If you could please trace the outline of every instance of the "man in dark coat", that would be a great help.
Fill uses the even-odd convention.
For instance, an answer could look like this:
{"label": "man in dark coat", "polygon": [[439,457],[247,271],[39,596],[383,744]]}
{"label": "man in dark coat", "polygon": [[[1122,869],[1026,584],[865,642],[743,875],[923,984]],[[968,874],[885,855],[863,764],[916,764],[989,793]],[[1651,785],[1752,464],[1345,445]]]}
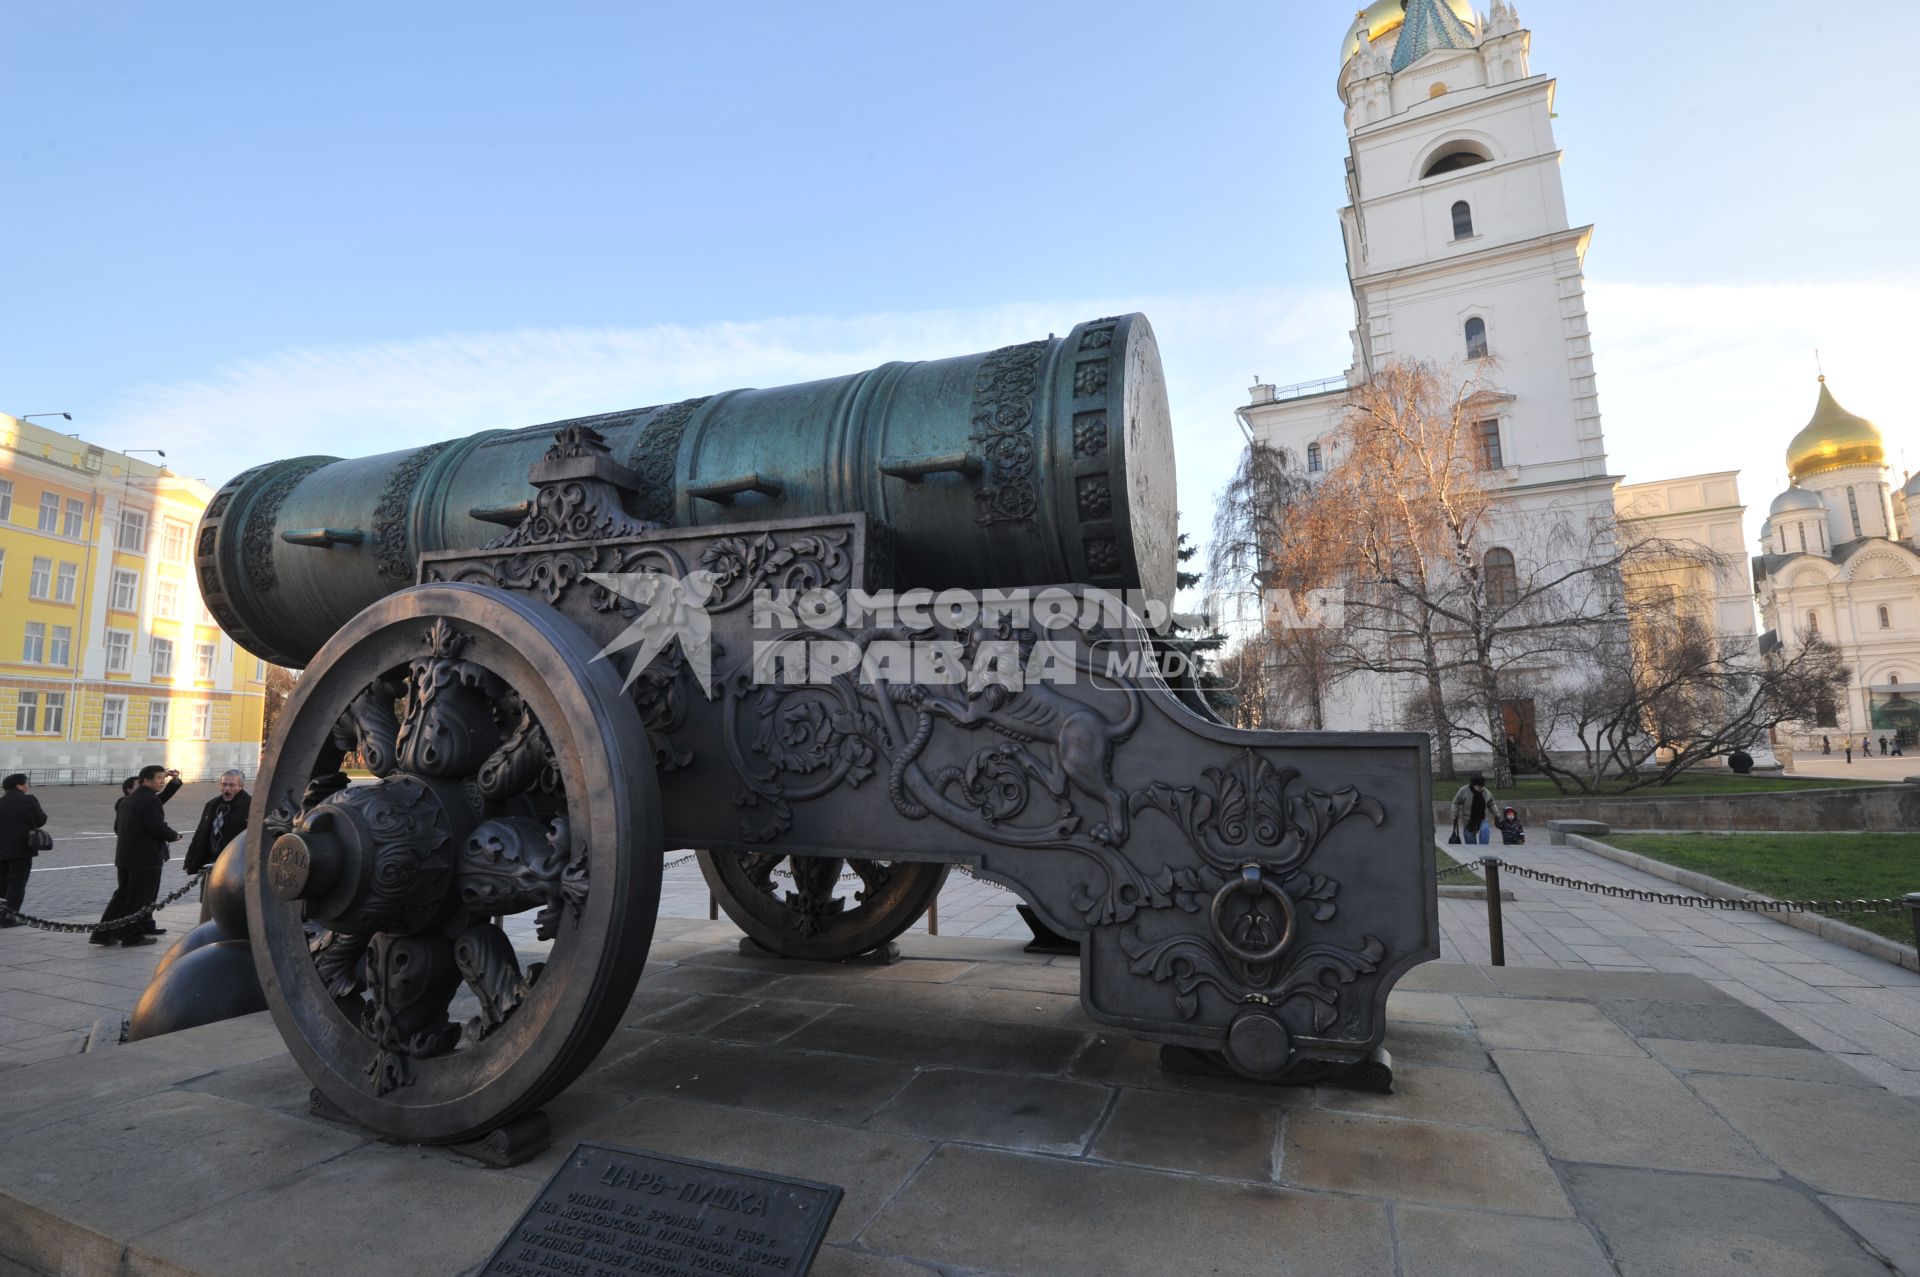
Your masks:
{"label": "man in dark coat", "polygon": [[[141,782],[139,776],[129,776],[122,782],[123,797],[115,802],[114,833],[118,835],[120,814],[129,797]],[[167,783],[158,795],[160,803],[164,806],[183,786],[177,768],[166,771]],[[167,929],[158,926],[150,914],[144,921],[144,929],[147,935],[165,934]]]}
{"label": "man in dark coat", "polygon": [[[153,903],[158,897],[163,865],[169,856],[168,844],[180,837],[164,820],[162,790],[169,796],[180,787],[178,777],[157,764],[141,770],[135,788],[122,799],[117,810],[115,864],[119,886],[102,915],[102,922],[131,915]],[[155,943],[139,921],[110,930],[95,930],[89,942],[102,945],[119,943],[129,947]]]}
{"label": "man in dark coat", "polygon": [[29,832],[45,825],[47,817],[37,797],[31,793],[28,777],[22,773],[15,773],[0,781],[0,900],[4,901],[5,909],[0,911],[0,927],[17,926],[16,914],[23,902],[28,879],[37,850],[30,845]]}
{"label": "man in dark coat", "polygon": [[206,803],[185,857],[184,869],[190,876],[210,869],[226,846],[246,828],[250,812],[250,796],[244,788],[244,776],[239,770],[229,770],[221,777],[219,794]]}

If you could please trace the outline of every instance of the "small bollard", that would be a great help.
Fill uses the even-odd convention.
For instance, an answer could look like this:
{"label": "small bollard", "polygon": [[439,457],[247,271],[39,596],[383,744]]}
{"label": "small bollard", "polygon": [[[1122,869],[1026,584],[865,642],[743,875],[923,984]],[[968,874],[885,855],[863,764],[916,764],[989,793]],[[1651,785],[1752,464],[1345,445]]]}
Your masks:
{"label": "small bollard", "polygon": [[930,905],[927,912],[928,934],[936,937],[939,933],[938,899],[937,895]]}
{"label": "small bollard", "polygon": [[709,920],[718,920],[719,912],[716,897],[710,893],[709,900]]}
{"label": "small bollard", "polygon": [[1499,874],[1499,861],[1497,857],[1486,856],[1481,858],[1485,879],[1485,887],[1488,904],[1489,938],[1492,966],[1505,966],[1503,922],[1501,911],[1501,894]]}
{"label": "small bollard", "polygon": [[1906,894],[1903,899],[1904,906],[1908,909],[1915,935],[1916,950],[1920,950],[1920,892]]}

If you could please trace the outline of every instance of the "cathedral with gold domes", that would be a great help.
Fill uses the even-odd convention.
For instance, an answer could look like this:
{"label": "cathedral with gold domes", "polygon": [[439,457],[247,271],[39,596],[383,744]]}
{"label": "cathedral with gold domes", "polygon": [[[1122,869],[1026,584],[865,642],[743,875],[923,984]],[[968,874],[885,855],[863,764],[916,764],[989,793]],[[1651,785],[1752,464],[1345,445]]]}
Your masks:
{"label": "cathedral with gold domes", "polygon": [[1813,416],[1788,445],[1785,456],[1791,485],[1772,502],[1753,564],[1753,580],[1769,648],[1794,648],[1815,637],[1837,644],[1853,676],[1848,691],[1814,722],[1799,725],[1790,743],[1801,749],[1818,749],[1823,735],[1836,753],[1844,737],[1858,750],[1863,736],[1876,754],[1895,739],[1910,748],[1920,736],[1920,527],[1920,475],[1908,476],[1896,487],[1882,433],[1874,423],[1843,408],[1821,376]]}

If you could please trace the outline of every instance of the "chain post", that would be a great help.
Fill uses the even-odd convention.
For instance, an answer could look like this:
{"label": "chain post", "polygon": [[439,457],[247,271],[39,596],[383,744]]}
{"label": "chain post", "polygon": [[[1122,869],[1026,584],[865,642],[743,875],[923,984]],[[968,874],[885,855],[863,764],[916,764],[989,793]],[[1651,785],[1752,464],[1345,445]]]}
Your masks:
{"label": "chain post", "polygon": [[1505,967],[1504,938],[1499,870],[1501,862],[1497,857],[1483,855],[1481,859],[1486,885],[1485,889],[1488,905],[1489,937],[1492,965]]}
{"label": "chain post", "polygon": [[937,895],[930,905],[927,914],[929,935],[937,936],[939,932],[938,898]]}
{"label": "chain post", "polygon": [[1915,936],[1916,949],[1920,951],[1920,892],[1906,894],[1902,902],[1908,911],[1913,925]]}

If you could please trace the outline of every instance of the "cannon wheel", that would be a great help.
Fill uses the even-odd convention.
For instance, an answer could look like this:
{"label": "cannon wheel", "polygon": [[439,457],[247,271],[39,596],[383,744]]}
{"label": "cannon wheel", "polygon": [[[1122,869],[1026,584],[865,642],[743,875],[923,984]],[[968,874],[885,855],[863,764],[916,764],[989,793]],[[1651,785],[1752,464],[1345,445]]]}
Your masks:
{"label": "cannon wheel", "polygon": [[711,890],[723,910],[757,944],[784,957],[825,961],[844,959],[875,950],[905,931],[929,909],[945,882],[951,866],[941,863],[867,860],[785,855],[781,853],[699,852],[699,863]]}
{"label": "cannon wheel", "polygon": [[[414,586],[371,605],[327,642],[290,697],[276,728],[248,836],[264,853],[250,858],[245,894],[257,968],[277,1027],[320,1095],[346,1116],[390,1138],[437,1144],[475,1139],[537,1108],[582,1072],[622,1020],[644,965],[658,908],[662,842],[656,774],[645,731],[614,670],[580,628],[551,609],[484,587],[458,584]],[[324,799],[423,791],[439,796],[450,836],[418,839],[422,863],[453,867],[427,889],[432,920],[403,935],[310,935],[300,900],[289,901],[287,875],[305,868],[305,855],[281,852],[275,839]],[[477,823],[514,817],[553,847],[505,862],[518,878],[476,873],[467,837]],[[543,964],[522,972],[512,946],[486,915],[526,910],[529,881],[549,894],[540,916],[553,941]],[[356,743],[378,782],[341,791],[340,756],[371,690],[375,711]],[[420,685],[438,676],[487,690],[449,711],[422,711]],[[458,761],[463,732],[505,743],[478,769]],[[498,760],[530,742],[540,746],[538,767],[511,766],[515,779],[503,784]],[[368,880],[374,893],[420,885],[389,882],[384,858]],[[459,984],[480,1015],[460,1026]]]}

